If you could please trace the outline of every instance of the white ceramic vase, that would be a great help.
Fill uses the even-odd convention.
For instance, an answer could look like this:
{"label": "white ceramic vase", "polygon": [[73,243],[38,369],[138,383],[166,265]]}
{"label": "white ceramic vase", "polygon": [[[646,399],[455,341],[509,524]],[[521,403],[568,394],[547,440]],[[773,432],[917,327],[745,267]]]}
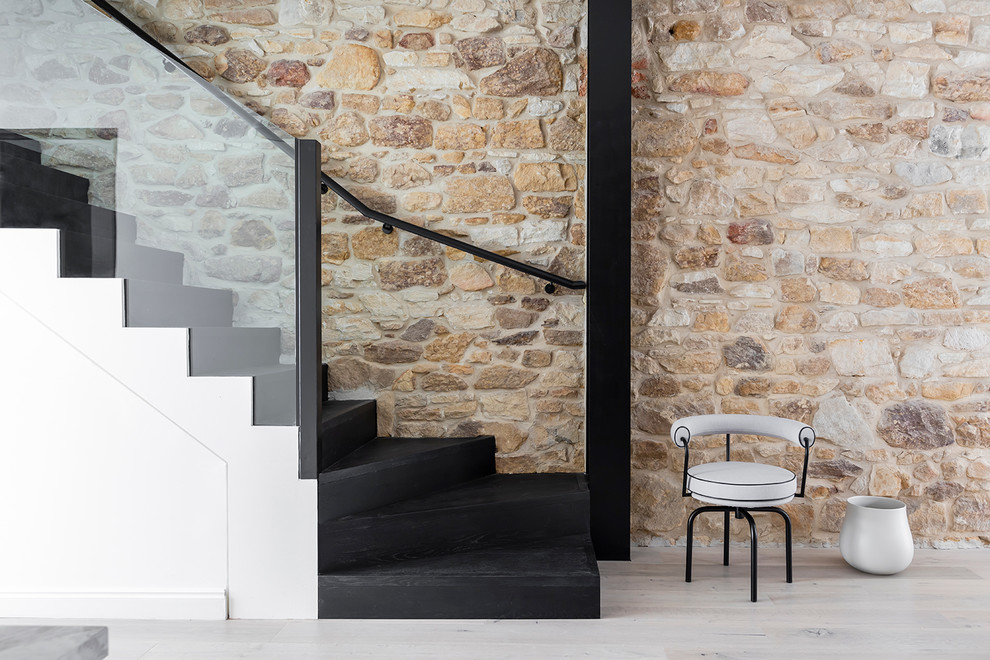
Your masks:
{"label": "white ceramic vase", "polygon": [[855,496],[848,499],[844,521],[840,533],[840,551],[844,560],[856,569],[868,573],[886,575],[897,573],[907,568],[913,559],[914,547],[907,516],[906,505],[901,501],[891,498],[870,496]]}

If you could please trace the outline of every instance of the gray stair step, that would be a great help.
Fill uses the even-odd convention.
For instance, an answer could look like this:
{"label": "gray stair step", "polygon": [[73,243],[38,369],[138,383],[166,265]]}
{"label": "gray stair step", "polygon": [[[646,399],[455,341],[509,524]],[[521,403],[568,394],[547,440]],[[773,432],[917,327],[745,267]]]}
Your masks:
{"label": "gray stair step", "polygon": [[183,271],[184,255],[178,252],[164,250],[125,243],[117,240],[115,276],[121,278],[147,280],[181,285],[183,281]]}
{"label": "gray stair step", "polygon": [[134,216],[116,211],[115,216],[116,220],[115,225],[115,237],[119,243],[132,244],[137,240],[137,224]]}
{"label": "gray stair step", "polygon": [[178,285],[146,280],[125,280],[126,325],[132,327],[231,327],[233,318],[233,297],[231,291]]}
{"label": "gray stair step", "polygon": [[253,377],[253,424],[261,426],[291,426],[296,424],[296,370],[294,365],[271,365],[236,368],[224,368],[215,372],[201,371],[195,376],[228,377]]}
{"label": "gray stair step", "polygon": [[292,426],[296,424],[296,370],[295,365],[280,365],[254,375],[254,424],[261,426]]}
{"label": "gray stair step", "polygon": [[278,364],[281,352],[281,331],[277,328],[189,328],[189,373],[194,376],[203,375],[223,375],[233,370],[274,365]]}

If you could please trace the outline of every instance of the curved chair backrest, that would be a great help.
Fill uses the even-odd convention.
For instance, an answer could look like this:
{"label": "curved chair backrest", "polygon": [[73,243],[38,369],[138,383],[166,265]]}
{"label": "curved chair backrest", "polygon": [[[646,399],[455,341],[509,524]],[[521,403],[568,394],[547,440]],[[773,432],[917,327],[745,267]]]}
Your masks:
{"label": "curved chair backrest", "polygon": [[808,425],[798,421],[778,417],[736,414],[713,414],[687,417],[676,420],[671,428],[671,440],[679,447],[685,447],[692,437],[702,435],[727,434],[742,434],[774,437],[786,440],[807,448],[815,443],[815,431]]}

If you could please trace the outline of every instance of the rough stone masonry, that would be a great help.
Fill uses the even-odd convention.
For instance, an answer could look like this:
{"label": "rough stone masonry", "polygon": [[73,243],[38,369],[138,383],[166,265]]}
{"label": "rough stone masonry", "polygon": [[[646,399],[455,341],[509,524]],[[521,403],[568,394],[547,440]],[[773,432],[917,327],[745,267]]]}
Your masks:
{"label": "rough stone masonry", "polygon": [[[990,3],[983,0],[635,0],[632,34],[633,161],[633,536],[640,544],[683,542],[689,501],[680,499],[682,453],[669,442],[669,424],[679,416],[714,412],[773,414],[812,423],[818,432],[807,498],[788,505],[798,542],[814,545],[836,543],[847,497],[856,493],[889,496],[907,501],[915,541],[932,546],[986,545],[990,540],[990,221],[986,191],[990,176]],[[734,445],[736,458],[773,462],[800,471],[801,449],[745,437]],[[699,442],[694,460],[720,460],[724,439]],[[699,536],[719,540],[721,517],[701,526]],[[782,540],[780,527],[767,540]]]}
{"label": "rough stone masonry", "polygon": [[[573,278],[584,278],[585,107],[587,35],[586,2],[574,0],[340,0],[124,0],[119,7],[204,76],[292,135],[321,140],[326,171],[372,208]],[[325,195],[323,212],[324,356],[331,366],[332,388],[343,395],[377,398],[381,433],[398,436],[495,434],[500,471],[581,471],[584,465],[584,303],[580,292],[543,293],[542,282],[402,232],[388,234],[331,195]]]}

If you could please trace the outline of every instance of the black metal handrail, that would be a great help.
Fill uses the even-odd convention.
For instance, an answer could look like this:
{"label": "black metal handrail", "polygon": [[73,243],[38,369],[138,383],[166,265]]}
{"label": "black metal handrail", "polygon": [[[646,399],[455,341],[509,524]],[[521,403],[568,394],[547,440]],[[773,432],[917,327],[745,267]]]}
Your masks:
{"label": "black metal handrail", "polygon": [[553,293],[556,284],[572,289],[584,289],[588,285],[583,281],[572,280],[543,270],[529,264],[523,263],[448,236],[393,217],[370,208],[334,180],[323,173],[323,181],[326,186],[364,216],[383,223],[383,231],[390,234],[394,227],[474,255],[484,259],[547,281],[546,292]]}
{"label": "black metal handrail", "polygon": [[[381,223],[383,231],[389,233],[396,228],[546,281],[545,291],[553,293],[557,285],[578,291],[587,288],[586,281],[570,279],[544,270],[440,233],[371,209],[326,173],[322,173],[322,181],[326,191],[332,191],[364,216]],[[163,55],[167,68],[173,67],[184,72],[199,85],[251,125],[263,136],[288,155],[294,157],[294,148],[261,121],[256,113],[232,99],[190,67],[113,6],[106,0],[83,0],[118,22]]]}

